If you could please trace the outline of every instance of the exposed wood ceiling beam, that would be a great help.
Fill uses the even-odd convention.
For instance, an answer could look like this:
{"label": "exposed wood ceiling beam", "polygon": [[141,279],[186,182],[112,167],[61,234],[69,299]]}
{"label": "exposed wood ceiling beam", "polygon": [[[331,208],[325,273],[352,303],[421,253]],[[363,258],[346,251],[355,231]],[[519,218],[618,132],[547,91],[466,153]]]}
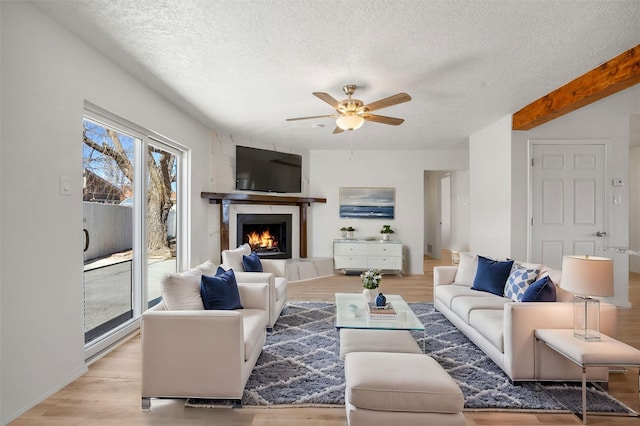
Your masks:
{"label": "exposed wood ceiling beam", "polygon": [[528,130],[568,113],[639,83],[640,83],[640,45],[637,45],[614,58],[526,106],[513,115],[512,126],[513,130]]}

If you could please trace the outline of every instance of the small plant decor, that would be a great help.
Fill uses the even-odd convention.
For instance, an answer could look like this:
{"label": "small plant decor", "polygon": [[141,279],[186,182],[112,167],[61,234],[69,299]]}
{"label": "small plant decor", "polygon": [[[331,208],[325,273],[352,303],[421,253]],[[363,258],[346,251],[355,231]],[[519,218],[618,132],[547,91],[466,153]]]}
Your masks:
{"label": "small plant decor", "polygon": [[380,231],[381,234],[394,234],[394,232],[391,228],[391,225],[383,225],[382,229]]}
{"label": "small plant decor", "polygon": [[376,289],[379,287],[382,277],[381,270],[377,269],[369,269],[360,275],[363,285],[364,289]]}

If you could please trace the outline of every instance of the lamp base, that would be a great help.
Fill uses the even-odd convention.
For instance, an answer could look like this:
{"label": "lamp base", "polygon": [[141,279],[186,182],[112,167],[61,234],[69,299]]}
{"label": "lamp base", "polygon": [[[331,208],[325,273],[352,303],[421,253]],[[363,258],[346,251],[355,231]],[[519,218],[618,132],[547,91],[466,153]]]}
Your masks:
{"label": "lamp base", "polygon": [[600,341],[600,320],[599,316],[600,310],[600,302],[599,300],[587,295],[574,295],[574,336],[579,339],[587,342]]}

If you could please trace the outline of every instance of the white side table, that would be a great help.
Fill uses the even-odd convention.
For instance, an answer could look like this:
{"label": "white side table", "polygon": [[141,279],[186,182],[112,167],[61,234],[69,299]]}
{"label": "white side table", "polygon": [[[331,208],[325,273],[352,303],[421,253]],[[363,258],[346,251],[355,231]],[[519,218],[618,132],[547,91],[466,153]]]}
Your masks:
{"label": "white side table", "polygon": [[[593,342],[586,342],[574,337],[572,329],[536,329],[534,333],[536,346],[539,341],[576,364],[582,368],[582,422],[586,424],[587,409],[586,398],[586,368],[591,367],[640,367],[640,350],[601,333],[601,341]],[[535,358],[537,362],[538,351],[536,350]]]}

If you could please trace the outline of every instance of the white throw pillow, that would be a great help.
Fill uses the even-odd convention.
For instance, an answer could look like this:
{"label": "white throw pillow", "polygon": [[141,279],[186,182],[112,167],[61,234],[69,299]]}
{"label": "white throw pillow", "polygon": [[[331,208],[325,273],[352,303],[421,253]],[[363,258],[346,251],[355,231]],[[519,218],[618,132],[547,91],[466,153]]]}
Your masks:
{"label": "white throw pillow", "polygon": [[471,287],[474,281],[476,274],[478,261],[477,256],[467,252],[461,252],[458,267],[455,276],[454,283],[464,285]]}
{"label": "white throw pillow", "polygon": [[202,273],[197,270],[191,270],[180,273],[169,274],[162,279],[161,286],[161,292],[164,303],[168,310],[204,310],[204,306],[202,300],[200,290],[200,285]]}
{"label": "white throw pillow", "polygon": [[243,255],[247,256],[251,254],[251,248],[249,244],[246,243],[241,246],[235,249],[231,250],[222,250],[222,263],[227,267],[236,271],[244,271],[242,260],[243,260]]}

